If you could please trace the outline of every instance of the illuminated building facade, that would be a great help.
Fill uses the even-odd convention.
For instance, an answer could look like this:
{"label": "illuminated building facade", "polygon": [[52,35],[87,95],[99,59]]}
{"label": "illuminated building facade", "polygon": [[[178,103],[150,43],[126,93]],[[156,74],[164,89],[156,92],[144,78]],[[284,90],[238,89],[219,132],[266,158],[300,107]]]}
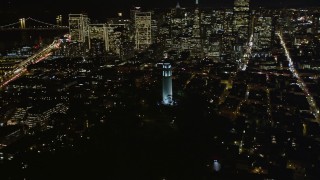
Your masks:
{"label": "illuminated building facade", "polygon": [[[200,9],[197,7],[196,7],[194,12],[193,23],[192,37],[191,42],[191,48],[190,55],[194,57],[202,57],[202,41],[200,31],[200,21],[201,23],[200,16]],[[195,2],[197,3],[199,2]],[[197,5],[199,4],[195,4]]]}
{"label": "illuminated building facade", "polygon": [[172,83],[172,75],[171,64],[169,63],[163,63],[163,82],[162,93],[163,101],[162,101],[164,105],[171,105],[173,104],[173,100]]}
{"label": "illuminated building facade", "polygon": [[71,38],[73,41],[82,42],[86,42],[86,41],[88,37],[89,33],[88,29],[90,20],[89,19],[87,15],[81,14],[69,14],[69,29],[71,37]]}
{"label": "illuminated building facade", "polygon": [[105,50],[107,50],[108,38],[107,29],[107,25],[105,24],[90,24],[89,27],[89,47],[91,50],[92,46],[92,40],[96,39],[97,40],[103,41],[105,46]]}
{"label": "illuminated building facade", "polygon": [[204,56],[212,59],[216,60],[220,59],[221,51],[221,40],[223,29],[223,15],[222,11],[214,11],[202,10],[201,13],[201,29],[202,33],[201,34],[202,44],[202,48]]}
{"label": "illuminated building facade", "polygon": [[[165,26],[163,26],[163,30],[166,30],[168,27],[169,36],[167,36],[167,40],[166,41],[167,47],[172,49],[178,52],[182,50],[182,51],[186,51],[190,50],[190,44],[189,42],[192,35],[192,28],[187,25],[191,25],[191,21],[192,20],[188,19],[188,14],[189,16],[190,12],[187,12],[185,8],[181,8],[178,4],[176,8],[172,8],[170,13],[168,14],[166,19],[165,22],[168,22],[169,27]],[[182,37],[181,34],[185,34]]]}
{"label": "illuminated building facade", "polygon": [[124,19],[120,17],[118,18],[112,18],[108,19],[107,24],[107,32],[108,36],[107,47],[107,52],[119,57],[122,59],[129,58],[133,56],[134,48],[133,49],[134,43],[134,39],[133,39],[131,34],[132,30],[131,22],[133,22],[128,19]]}
{"label": "illuminated building facade", "polygon": [[120,56],[122,49],[122,36],[123,32],[120,30],[123,25],[119,24],[108,24],[108,36],[107,51],[117,55]]}
{"label": "illuminated building facade", "polygon": [[152,35],[151,37],[152,27],[151,12],[142,12],[136,11],[134,15],[135,25],[135,49],[138,50],[142,50],[147,48],[151,45],[152,41]]}
{"label": "illuminated building facade", "polygon": [[257,14],[254,19],[253,40],[254,38],[254,49],[262,50],[263,49],[267,49],[271,47],[272,38],[273,30],[272,21],[272,17],[263,16],[258,14]]}
{"label": "illuminated building facade", "polygon": [[235,0],[234,3],[234,26],[233,30],[234,34],[238,36],[238,43],[245,43],[248,41],[249,35],[249,30],[250,14],[249,9],[250,11],[249,5],[249,1],[251,0]]}
{"label": "illuminated building facade", "polygon": [[194,12],[194,17],[193,32],[193,37],[198,38],[200,38],[200,11],[197,7]]}

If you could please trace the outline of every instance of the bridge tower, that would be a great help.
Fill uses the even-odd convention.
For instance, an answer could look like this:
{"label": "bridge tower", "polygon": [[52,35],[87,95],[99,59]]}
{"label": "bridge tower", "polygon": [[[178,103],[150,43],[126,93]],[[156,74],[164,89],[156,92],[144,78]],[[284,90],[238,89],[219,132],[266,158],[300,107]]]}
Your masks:
{"label": "bridge tower", "polygon": [[56,18],[56,23],[58,26],[62,26],[62,15],[58,15]]}

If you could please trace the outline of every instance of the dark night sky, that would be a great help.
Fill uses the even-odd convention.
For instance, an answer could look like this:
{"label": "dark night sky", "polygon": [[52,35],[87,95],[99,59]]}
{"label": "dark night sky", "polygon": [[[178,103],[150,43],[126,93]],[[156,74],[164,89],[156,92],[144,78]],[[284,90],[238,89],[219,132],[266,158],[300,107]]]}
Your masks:
{"label": "dark night sky", "polygon": [[[180,2],[181,6],[189,6],[193,4],[196,0],[78,0],[73,2],[77,2],[77,8],[84,8],[84,9],[88,8],[92,9],[106,7],[107,9],[114,8],[129,7],[133,5],[151,7],[163,7],[174,6],[176,3],[178,1]],[[1,0],[1,8],[2,7],[7,7],[7,5],[2,5],[3,4],[11,4],[11,6],[25,7],[29,7],[34,8],[32,7],[58,8],[68,9],[72,10],[73,8],[69,6],[73,3],[69,0],[45,0],[41,1],[37,0]],[[319,0],[251,0],[254,4],[269,5],[279,5],[281,1],[283,4],[294,5],[309,5],[320,4]],[[213,6],[223,4],[230,5],[235,0],[199,0],[200,4],[207,6]],[[50,7],[47,6],[50,5]]]}
{"label": "dark night sky", "polygon": [[[129,9],[134,6],[141,6],[146,8],[165,7],[174,7],[178,1],[182,7],[189,7],[194,4],[195,0],[80,0],[74,2],[78,2],[73,6],[71,1],[67,0],[45,0],[41,1],[37,0],[1,0],[0,5],[0,14],[3,13],[9,18],[0,18],[0,24],[11,18],[22,17],[29,17],[27,16],[37,17],[41,16],[44,18],[48,17],[54,19],[53,17],[57,14],[61,14],[65,15],[71,13],[79,13],[86,12],[92,19],[96,19],[101,20],[107,17],[115,16],[116,12],[121,11],[125,13],[125,14],[129,14]],[[293,6],[297,7],[306,6],[320,6],[320,0],[252,0],[254,6],[260,5],[263,6],[275,6],[277,7],[284,6],[288,7]],[[199,0],[200,6],[211,7],[231,6],[234,0]]]}

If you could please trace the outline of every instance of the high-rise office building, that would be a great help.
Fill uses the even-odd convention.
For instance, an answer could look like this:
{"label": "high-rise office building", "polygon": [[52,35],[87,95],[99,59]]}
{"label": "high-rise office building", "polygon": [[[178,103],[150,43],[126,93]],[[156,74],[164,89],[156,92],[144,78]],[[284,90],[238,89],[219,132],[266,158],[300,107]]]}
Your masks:
{"label": "high-rise office building", "polygon": [[194,11],[193,22],[193,28],[191,42],[190,50],[191,48],[190,55],[193,57],[202,57],[202,52],[203,47],[202,46],[201,31],[200,22],[201,24],[200,13],[201,15],[200,10],[198,6],[198,1],[196,1],[196,6]]}
{"label": "high-rise office building", "polygon": [[125,19],[121,17],[117,17],[119,18],[109,18],[107,21],[108,34],[108,38],[107,51],[112,54],[117,56],[122,60],[132,57],[134,52],[134,44],[135,42],[132,36],[132,28],[131,23],[133,22],[128,19]]}
{"label": "high-rise office building", "polygon": [[272,19],[273,18],[269,16],[269,17],[257,14],[254,19],[254,25],[255,23],[253,30],[253,37],[254,41],[253,44],[254,49],[263,50],[263,49],[267,49],[271,47],[273,30]]}
{"label": "high-rise office building", "polygon": [[[188,21],[190,21],[188,17],[188,14],[185,8],[181,8],[181,7],[177,5],[176,8],[172,8],[170,14],[169,13],[167,17],[168,17],[164,23],[169,25],[168,29],[169,35],[167,42],[168,47],[178,52],[181,51],[189,50],[190,48],[190,43],[188,43],[189,36],[192,34],[188,33],[192,28],[187,26],[189,25]],[[162,27],[166,28],[166,25]],[[184,36],[181,35],[185,34],[184,35]]]}
{"label": "high-rise office building", "polygon": [[151,45],[152,41],[151,30],[152,32],[152,27],[151,12],[143,12],[135,11],[134,17],[135,25],[135,49],[138,50],[142,50],[147,48]]}
{"label": "high-rise office building", "polygon": [[123,44],[124,38],[123,40],[124,34],[125,24],[108,24],[108,42],[107,46],[108,52],[112,53],[120,57],[124,50],[122,46],[123,46]]}
{"label": "high-rise office building", "polygon": [[90,24],[89,27],[89,45],[90,50],[92,47],[92,40],[97,39],[95,40],[99,40],[103,42],[104,42],[105,50],[107,50],[108,39],[107,26],[106,24]]}
{"label": "high-rise office building", "polygon": [[90,21],[87,15],[81,14],[69,14],[69,29],[71,37],[71,38],[73,41],[82,42],[86,42],[89,35],[89,23]]}
{"label": "high-rise office building", "polygon": [[194,16],[193,23],[194,21],[193,28],[193,37],[198,38],[200,38],[200,12],[199,8],[196,8],[194,12]]}
{"label": "high-rise office building", "polygon": [[235,0],[234,3],[234,10],[233,31],[235,35],[237,35],[238,38],[237,39],[238,43],[245,43],[248,41],[249,37],[249,31],[250,13],[250,6],[249,1],[251,0]]}

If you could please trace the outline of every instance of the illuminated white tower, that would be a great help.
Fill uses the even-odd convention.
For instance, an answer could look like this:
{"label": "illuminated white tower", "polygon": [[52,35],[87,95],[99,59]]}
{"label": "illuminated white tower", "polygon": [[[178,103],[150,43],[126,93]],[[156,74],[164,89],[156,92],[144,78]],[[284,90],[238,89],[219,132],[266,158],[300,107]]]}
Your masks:
{"label": "illuminated white tower", "polygon": [[172,105],[173,103],[172,83],[172,75],[171,64],[169,63],[163,63],[163,85],[162,90],[163,104],[166,105]]}

